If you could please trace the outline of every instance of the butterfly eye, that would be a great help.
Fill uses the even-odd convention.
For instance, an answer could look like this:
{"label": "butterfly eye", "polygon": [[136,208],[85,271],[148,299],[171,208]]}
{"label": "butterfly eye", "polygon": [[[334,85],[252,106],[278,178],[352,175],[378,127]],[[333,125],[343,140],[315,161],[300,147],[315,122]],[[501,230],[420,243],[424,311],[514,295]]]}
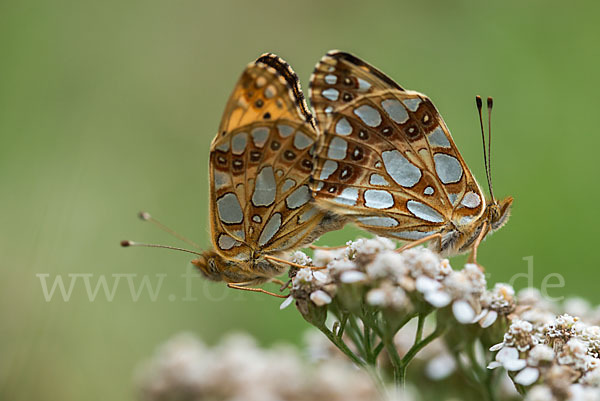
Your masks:
{"label": "butterfly eye", "polygon": [[218,270],[215,262],[214,259],[210,258],[208,262],[208,266],[211,272],[215,274],[218,273]]}
{"label": "butterfly eye", "polygon": [[490,219],[492,227],[496,226],[501,218],[501,213],[500,208],[498,204],[493,204],[489,206],[490,210]]}
{"label": "butterfly eye", "polygon": [[501,202],[497,207],[497,215],[496,219],[492,219],[492,230],[496,230],[502,227],[507,221],[510,215],[510,210],[512,202],[512,198],[508,198]]}

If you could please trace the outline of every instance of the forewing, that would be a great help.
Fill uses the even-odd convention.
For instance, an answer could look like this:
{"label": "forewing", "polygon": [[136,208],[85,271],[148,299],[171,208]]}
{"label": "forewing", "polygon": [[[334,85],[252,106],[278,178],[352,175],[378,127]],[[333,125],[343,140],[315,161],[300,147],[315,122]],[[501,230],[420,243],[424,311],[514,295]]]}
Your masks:
{"label": "forewing", "polygon": [[445,123],[429,99],[420,93],[405,90],[379,71],[353,56],[339,52],[330,52],[318,63],[311,79],[311,102],[317,112],[317,122],[322,132],[319,145],[312,189],[317,202],[324,207],[352,216],[357,224],[370,231],[407,240],[414,240],[439,231],[452,220],[465,222],[478,216],[484,211],[483,194],[457,149]]}
{"label": "forewing", "polygon": [[210,152],[211,218],[213,240],[216,251],[228,259],[247,260],[258,252],[269,253],[281,251],[302,245],[311,239],[311,234],[321,222],[325,214],[317,209],[313,204],[308,183],[313,166],[312,159],[313,146],[318,138],[313,119],[305,103],[294,73],[284,61],[268,53],[246,68],[236,86],[227,104],[219,132],[212,143]]}

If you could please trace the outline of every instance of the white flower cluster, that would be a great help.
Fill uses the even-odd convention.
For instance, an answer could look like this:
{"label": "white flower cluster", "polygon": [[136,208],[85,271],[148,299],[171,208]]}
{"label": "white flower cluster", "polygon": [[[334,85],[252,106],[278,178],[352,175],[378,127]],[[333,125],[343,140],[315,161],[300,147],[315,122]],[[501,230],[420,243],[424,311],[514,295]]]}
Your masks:
{"label": "white flower cluster", "polygon": [[[313,263],[318,266],[327,266],[323,270],[300,269],[293,278],[291,296],[283,305],[287,306],[294,298],[302,314],[308,310],[307,303],[310,302],[319,307],[330,304],[339,292],[340,288],[346,286],[357,286],[365,291],[365,302],[372,306],[406,313],[417,309],[415,303],[424,302],[431,307],[438,308],[450,307],[457,321],[464,324],[479,322],[482,327],[487,327],[493,324],[499,315],[507,315],[514,310],[514,292],[511,286],[499,284],[492,290],[486,292],[486,280],[480,268],[474,264],[467,264],[461,271],[453,271],[447,259],[443,259],[428,249],[420,247],[397,252],[394,242],[380,236],[374,239],[361,239],[349,242],[345,248],[326,250],[319,249],[315,251]],[[305,260],[307,257],[296,251],[293,260]]]}
{"label": "white flower cluster", "polygon": [[[154,357],[140,368],[137,375],[139,399],[147,401],[164,401],[168,400],[187,401],[209,400],[214,401],[270,401],[310,401],[314,400],[351,401],[378,400],[383,399],[368,374],[341,358],[322,360],[317,363],[306,363],[295,348],[282,346],[269,349],[259,348],[253,339],[246,335],[238,334],[227,338],[214,348],[210,348],[190,334],[180,334],[170,340],[159,349]],[[408,395],[401,400],[409,400]]]}
{"label": "white flower cluster", "polygon": [[[491,369],[502,367],[507,370],[514,383],[528,389],[526,400],[531,401],[600,400],[600,327],[584,323],[579,318],[566,313],[557,316],[558,306],[543,300],[536,290],[528,289],[519,294],[516,309],[502,342],[491,347],[490,351],[496,351],[495,360],[487,367]],[[588,307],[575,299],[566,302],[563,309],[577,310],[585,315],[592,316]]]}
{"label": "white flower cluster", "polygon": [[[344,248],[315,251],[313,266],[326,266],[322,270],[300,269],[292,279],[292,289],[288,304],[294,301],[306,319],[321,328],[329,310],[339,319],[349,312],[373,327],[385,320],[406,325],[394,336],[398,355],[410,355],[416,344],[413,333],[432,331],[404,321],[419,315],[419,325],[423,315],[437,309],[436,322],[443,325],[444,337],[432,342],[419,354],[424,375],[433,380],[439,380],[470,367],[476,373],[466,372],[469,380],[482,383],[496,375],[476,368],[488,364],[488,369],[503,368],[510,374],[501,376],[505,383],[511,383],[529,400],[571,401],[578,400],[600,401],[600,307],[592,308],[587,301],[577,298],[568,299],[561,305],[544,299],[538,290],[530,288],[522,291],[517,295],[510,285],[499,283],[489,290],[484,276],[478,265],[468,264],[460,271],[454,271],[447,260],[424,248],[413,248],[399,253],[391,241],[381,238],[352,241]],[[465,353],[462,349],[481,349],[481,355]],[[490,348],[491,354],[484,352],[503,335],[503,341]],[[295,260],[307,260],[305,255],[296,253]],[[452,321],[465,325],[452,325]]]}

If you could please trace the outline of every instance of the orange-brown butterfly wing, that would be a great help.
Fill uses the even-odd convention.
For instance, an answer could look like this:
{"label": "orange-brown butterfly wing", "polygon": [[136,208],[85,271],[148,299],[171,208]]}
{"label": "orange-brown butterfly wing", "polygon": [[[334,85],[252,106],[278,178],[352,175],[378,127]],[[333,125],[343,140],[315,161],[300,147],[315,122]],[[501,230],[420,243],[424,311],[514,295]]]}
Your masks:
{"label": "orange-brown butterfly wing", "polygon": [[318,139],[312,116],[307,108],[295,75],[289,66],[277,56],[267,54],[248,66],[239,80],[227,104],[218,134],[212,142],[210,156],[210,188],[212,236],[215,250],[228,259],[246,261],[260,253],[274,253],[304,245],[325,229],[322,222],[327,213],[321,211],[313,204],[308,184],[313,166],[312,157],[313,146]]}
{"label": "orange-brown butterfly wing", "polygon": [[373,232],[406,240],[414,240],[440,231],[452,220],[478,218],[484,211],[483,194],[457,149],[445,123],[429,99],[420,93],[405,90],[378,70],[352,55],[340,52],[329,52],[317,65],[311,79],[311,101],[316,111],[318,126],[322,130],[312,188],[317,202],[322,206],[351,216],[359,226]]}

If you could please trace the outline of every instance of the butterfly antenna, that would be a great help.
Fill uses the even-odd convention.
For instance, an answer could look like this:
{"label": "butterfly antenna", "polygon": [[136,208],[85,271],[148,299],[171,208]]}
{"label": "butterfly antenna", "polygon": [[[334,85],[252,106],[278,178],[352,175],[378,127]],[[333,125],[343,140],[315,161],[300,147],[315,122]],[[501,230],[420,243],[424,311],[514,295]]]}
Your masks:
{"label": "butterfly antenna", "polygon": [[493,100],[492,96],[487,98],[488,120],[488,149],[487,153],[488,157],[488,181],[490,193],[493,202],[495,202],[493,191],[492,179],[491,166],[492,165],[491,160],[491,142],[492,138],[491,129],[492,124],[491,123],[491,119],[493,104]]}
{"label": "butterfly antenna", "polygon": [[161,248],[173,250],[193,254],[198,256],[202,256],[202,254],[198,252],[193,251],[182,248],[164,245],[140,243],[132,241],[126,240],[120,241],[121,247],[133,247],[135,246],[140,247]]}
{"label": "butterfly antenna", "polygon": [[138,212],[138,216],[141,220],[150,222],[160,229],[172,235],[186,243],[196,248],[200,249],[200,246],[172,229],[163,224],[154,218],[147,212]]}
{"label": "butterfly antenna", "polygon": [[[490,195],[491,193],[491,187],[489,171],[488,162],[488,155],[486,146],[486,142],[483,121],[482,112],[483,104],[482,99],[478,94],[476,97],[476,102],[480,124],[480,128],[482,139],[484,162],[485,171],[488,183],[488,187],[490,190]],[[493,195],[492,196],[493,201]]]}

